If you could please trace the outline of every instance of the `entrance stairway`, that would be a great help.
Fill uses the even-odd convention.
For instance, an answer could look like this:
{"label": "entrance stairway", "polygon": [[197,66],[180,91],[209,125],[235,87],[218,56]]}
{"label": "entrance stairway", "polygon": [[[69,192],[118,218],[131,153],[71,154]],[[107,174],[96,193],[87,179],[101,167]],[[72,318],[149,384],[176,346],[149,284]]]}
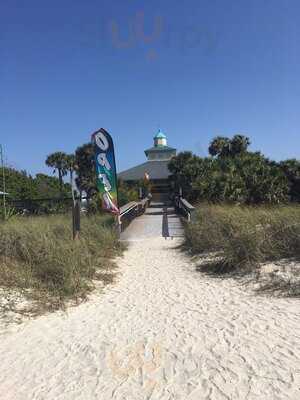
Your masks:
{"label": "entrance stairway", "polygon": [[154,202],[163,203],[167,203],[170,199],[171,188],[169,183],[170,182],[161,180],[159,181],[152,181],[151,186],[151,190],[152,198]]}

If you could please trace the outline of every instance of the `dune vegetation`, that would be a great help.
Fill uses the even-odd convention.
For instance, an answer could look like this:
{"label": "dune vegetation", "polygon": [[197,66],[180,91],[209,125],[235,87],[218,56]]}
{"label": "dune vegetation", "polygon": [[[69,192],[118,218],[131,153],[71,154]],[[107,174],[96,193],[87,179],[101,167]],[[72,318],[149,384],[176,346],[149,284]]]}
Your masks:
{"label": "dune vegetation", "polygon": [[82,217],[81,235],[79,240],[72,240],[72,234],[71,217],[67,215],[61,216],[27,217],[15,217],[0,225],[0,288],[20,293],[35,304],[35,309],[55,309],[63,307],[68,300],[74,300],[78,301],[84,299],[93,288],[96,280],[106,283],[112,281],[114,267],[113,258],[121,253],[122,245],[118,240],[113,224],[113,219],[109,216]]}
{"label": "dune vegetation", "polygon": [[[194,254],[201,255],[210,259],[204,269],[211,272],[220,273],[248,273],[259,271],[259,267],[265,263],[273,263],[285,259],[296,261],[300,261],[300,205],[266,206],[209,205],[203,204],[198,206],[195,223],[186,225],[185,232],[186,236],[184,246]],[[294,294],[300,294],[300,286],[291,289]]]}

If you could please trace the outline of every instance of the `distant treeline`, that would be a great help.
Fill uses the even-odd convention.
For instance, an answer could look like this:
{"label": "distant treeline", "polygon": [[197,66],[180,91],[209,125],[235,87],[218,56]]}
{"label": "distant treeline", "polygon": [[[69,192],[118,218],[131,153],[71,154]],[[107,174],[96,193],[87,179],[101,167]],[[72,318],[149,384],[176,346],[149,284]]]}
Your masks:
{"label": "distant treeline", "polygon": [[[236,135],[232,138],[222,137],[215,137],[209,145],[209,157],[200,157],[188,151],[180,153],[170,161],[169,167],[176,192],[181,188],[184,196],[191,201],[228,202],[250,204],[269,203],[300,202],[300,160],[293,159],[277,162],[268,159],[260,152],[252,152],[248,150],[250,143],[249,137],[241,135]],[[45,161],[46,165],[51,168],[58,177],[38,174],[34,177],[24,171],[18,171],[12,168],[5,168],[6,190],[9,194],[8,199],[15,200],[62,199],[71,197],[71,185],[64,182],[64,177],[70,175],[71,181],[74,173],[78,189],[87,193],[87,197],[95,199],[90,203],[96,208],[100,204],[97,198],[96,178],[93,145],[88,143],[78,147],[74,154],[67,154],[60,152],[50,154]],[[145,184],[141,181],[138,185],[130,186],[123,182],[119,182],[119,192],[120,206],[138,198],[138,187]],[[57,204],[52,204],[43,202],[42,207],[57,208]],[[3,191],[2,180],[0,180],[0,191]]]}
{"label": "distant treeline", "polygon": [[[4,168],[6,186],[5,190],[8,194],[6,197],[6,201],[8,213],[22,212],[26,211],[32,214],[39,214],[64,212],[71,208],[72,203],[69,199],[71,198],[71,188],[70,184],[64,183],[60,184],[59,180],[60,179],[43,174],[38,174],[33,177],[25,171],[18,171],[12,168]],[[3,215],[3,209],[1,201],[0,214],[2,218]],[[0,187],[0,191],[3,191],[3,182],[1,178]]]}
{"label": "distant treeline", "polygon": [[[29,199],[55,198],[64,197],[71,197],[71,189],[70,184],[64,182],[61,186],[58,178],[39,173],[35,176],[30,175],[25,171],[19,171],[13,168],[6,168],[4,169],[5,175],[6,187],[6,191],[8,194],[8,199],[18,200]],[[1,178],[0,183],[0,191],[3,191],[3,183]]]}
{"label": "distant treeline", "polygon": [[[72,203],[70,200],[72,195],[71,190],[71,185],[65,182],[66,178],[71,181],[74,175],[78,190],[85,193],[89,199],[89,209],[94,212],[100,209],[100,201],[97,196],[96,177],[93,148],[92,144],[86,144],[79,147],[74,154],[66,154],[62,152],[56,152],[49,155],[44,163],[57,174],[57,177],[39,173],[35,176],[30,175],[25,171],[19,171],[13,168],[5,167],[4,172],[6,185],[5,190],[8,194],[6,198],[7,206],[15,209],[15,211],[26,210],[30,213],[38,214],[63,212],[70,209]],[[123,182],[119,182],[119,205],[121,206],[133,200],[138,200],[138,187],[129,186]],[[0,179],[0,191],[4,191],[2,179]],[[3,211],[1,206],[0,208],[0,215]]]}
{"label": "distant treeline", "polygon": [[202,158],[188,151],[180,153],[170,161],[169,168],[173,175],[174,184],[176,189],[182,188],[183,196],[193,202],[203,201],[214,202],[229,202],[245,204],[300,202],[300,161],[295,159],[289,159],[278,163],[267,158],[260,152],[247,151],[250,144],[249,138],[242,135],[236,135],[232,138],[217,137],[210,142],[209,151],[210,156]]}

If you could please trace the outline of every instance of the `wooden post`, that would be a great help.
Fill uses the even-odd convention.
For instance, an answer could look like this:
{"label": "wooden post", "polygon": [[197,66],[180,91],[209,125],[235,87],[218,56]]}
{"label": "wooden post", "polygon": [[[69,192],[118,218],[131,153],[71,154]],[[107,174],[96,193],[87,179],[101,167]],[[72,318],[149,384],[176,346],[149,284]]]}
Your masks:
{"label": "wooden post", "polygon": [[120,239],[121,234],[122,230],[122,224],[120,214],[117,214],[115,217],[115,224],[118,237]]}
{"label": "wooden post", "polygon": [[143,191],[141,187],[139,187],[139,199],[141,200],[143,197]]}
{"label": "wooden post", "polygon": [[73,240],[75,240],[79,239],[80,231],[80,202],[77,198],[73,204],[72,208],[73,224]]}

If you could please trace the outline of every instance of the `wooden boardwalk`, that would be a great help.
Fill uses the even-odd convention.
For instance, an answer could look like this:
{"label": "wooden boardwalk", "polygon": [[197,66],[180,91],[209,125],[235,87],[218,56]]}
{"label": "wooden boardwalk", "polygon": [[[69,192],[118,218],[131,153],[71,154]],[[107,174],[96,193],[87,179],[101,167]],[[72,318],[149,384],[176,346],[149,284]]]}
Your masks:
{"label": "wooden boardwalk", "polygon": [[142,216],[136,218],[121,235],[121,240],[130,241],[142,240],[147,238],[162,237],[166,238],[183,237],[183,227],[180,218],[176,213],[173,207],[163,203],[151,203],[151,205]]}

